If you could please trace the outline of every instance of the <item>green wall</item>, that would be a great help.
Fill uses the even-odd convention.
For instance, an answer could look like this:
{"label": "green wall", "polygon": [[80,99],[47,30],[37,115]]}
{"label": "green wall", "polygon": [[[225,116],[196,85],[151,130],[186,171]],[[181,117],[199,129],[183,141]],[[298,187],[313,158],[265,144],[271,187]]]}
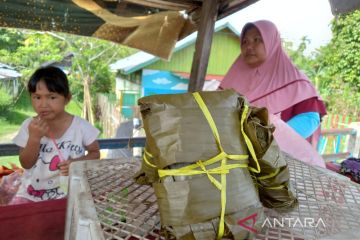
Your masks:
{"label": "green wall", "polygon": [[[240,52],[240,47],[238,38],[231,30],[225,29],[218,32],[214,33],[211,50],[207,74],[224,75],[232,64]],[[195,43],[194,43],[174,53],[169,62],[164,60],[160,60],[146,67],[146,69],[152,69],[172,71],[179,72],[186,72],[190,73],[191,71],[192,60],[195,49]]]}

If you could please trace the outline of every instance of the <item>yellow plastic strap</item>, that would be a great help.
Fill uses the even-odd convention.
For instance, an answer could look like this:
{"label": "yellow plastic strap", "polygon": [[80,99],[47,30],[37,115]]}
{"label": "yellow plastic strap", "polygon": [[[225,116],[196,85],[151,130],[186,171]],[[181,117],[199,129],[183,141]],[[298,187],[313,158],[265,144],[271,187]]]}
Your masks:
{"label": "yellow plastic strap", "polygon": [[221,145],[219,134],[217,130],[216,125],[207,107],[202,98],[198,92],[194,92],[193,95],[195,99],[203,113],[209,124],[214,136],[217,143],[220,151],[223,152],[223,149]]}
{"label": "yellow plastic strap", "polygon": [[251,167],[249,167],[249,170],[256,173],[260,173],[260,168],[255,152],[252,144],[250,140],[244,131],[243,126],[245,120],[248,112],[248,106],[246,105],[244,105],[244,109],[241,118],[241,131],[243,135],[247,146],[250,152],[250,153],[254,160],[256,164],[257,169],[255,169]]}
{"label": "yellow plastic strap", "polygon": [[280,172],[280,168],[279,168],[277,169],[276,170],[276,171],[267,175],[261,176],[262,177],[257,177],[257,179],[262,180],[274,177],[275,176]]}
{"label": "yellow plastic strap", "polygon": [[207,162],[198,161],[197,163],[188,166],[190,166],[199,168],[202,170],[194,170],[181,168],[179,169],[168,169],[166,170],[162,169],[158,170],[159,176],[159,177],[172,176],[189,176],[194,175],[207,174],[208,177],[213,184],[220,190],[221,190],[221,186],[220,188],[218,184],[220,184],[216,179],[211,176],[211,174],[225,174],[229,173],[229,170],[237,168],[245,168],[249,165],[247,164],[229,164],[215,168],[211,169],[206,169],[205,166]]}
{"label": "yellow plastic strap", "polygon": [[237,168],[245,168],[249,165],[247,163],[241,164],[228,164],[225,166],[220,166],[216,168],[208,169],[205,168],[206,164],[209,161],[202,162],[204,161],[199,161],[194,164],[188,166],[190,166],[195,168],[199,168],[202,170],[191,169],[187,168],[187,169],[183,168],[175,169],[158,169],[159,177],[172,176],[186,176],[204,174],[208,174],[206,173],[213,174],[225,174],[229,173],[229,170]]}
{"label": "yellow plastic strap", "polygon": [[144,158],[145,163],[154,168],[157,168],[156,165],[152,164],[147,157],[147,155],[152,158],[154,157],[146,150],[146,147],[144,150],[143,160]]}
{"label": "yellow plastic strap", "polygon": [[[217,130],[216,125],[206,105],[198,92],[194,92],[193,95],[195,99],[203,113],[209,124],[219,148],[220,152],[224,152],[223,148],[222,148],[219,135]],[[217,239],[221,239],[224,233],[224,221],[226,202],[226,175],[221,173],[221,212],[219,225],[219,229]],[[227,158],[223,158],[221,161],[221,168],[225,168],[226,164]]]}
{"label": "yellow plastic strap", "polygon": [[[209,171],[205,168],[204,164],[200,161],[198,161],[197,164],[207,175],[211,182],[212,183],[220,190],[222,189],[221,183],[216,180],[211,174],[213,170],[213,169]],[[219,171],[220,174],[227,173],[229,172],[227,171],[225,171],[220,168]]]}
{"label": "yellow plastic strap", "polygon": [[[173,175],[175,174],[179,176],[182,174],[186,173],[195,169],[199,167],[198,163],[196,163],[177,169],[172,169],[168,170],[160,169],[158,170],[160,178],[161,177]],[[220,153],[214,157],[205,161],[201,161],[204,166],[212,165],[213,164],[220,161],[224,158],[227,158],[233,160],[246,160],[248,157],[248,155],[228,155],[224,152]],[[243,163],[245,164],[240,164],[242,168],[243,167],[247,166],[247,163]],[[199,174],[194,172],[196,174],[190,174],[192,175]],[[229,165],[227,166],[231,166],[233,165]]]}
{"label": "yellow plastic strap", "polygon": [[285,185],[278,185],[280,186],[268,187],[264,187],[263,185],[263,188],[271,190],[277,190],[285,188]]}

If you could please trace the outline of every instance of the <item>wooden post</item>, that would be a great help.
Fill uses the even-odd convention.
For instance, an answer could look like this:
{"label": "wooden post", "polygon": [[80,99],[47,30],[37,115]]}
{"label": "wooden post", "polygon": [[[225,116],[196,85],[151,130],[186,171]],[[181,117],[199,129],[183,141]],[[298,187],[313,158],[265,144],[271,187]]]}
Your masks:
{"label": "wooden post", "polygon": [[203,4],[200,16],[200,21],[198,29],[198,33],[195,47],[195,51],[193,59],[192,66],[188,91],[193,92],[202,90],[204,84],[210,52],[215,23],[217,17],[219,2],[219,0],[207,0],[202,2]]}

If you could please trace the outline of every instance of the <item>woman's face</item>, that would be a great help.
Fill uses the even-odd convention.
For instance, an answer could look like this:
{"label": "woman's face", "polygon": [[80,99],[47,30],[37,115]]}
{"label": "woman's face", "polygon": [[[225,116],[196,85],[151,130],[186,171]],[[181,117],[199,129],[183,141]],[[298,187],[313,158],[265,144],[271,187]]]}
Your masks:
{"label": "woman's face", "polygon": [[246,64],[247,64],[251,67],[257,67],[261,65],[266,59],[266,52],[264,43],[262,37],[260,33],[256,27],[252,26],[253,27],[248,28],[245,33],[241,43],[241,53]]}

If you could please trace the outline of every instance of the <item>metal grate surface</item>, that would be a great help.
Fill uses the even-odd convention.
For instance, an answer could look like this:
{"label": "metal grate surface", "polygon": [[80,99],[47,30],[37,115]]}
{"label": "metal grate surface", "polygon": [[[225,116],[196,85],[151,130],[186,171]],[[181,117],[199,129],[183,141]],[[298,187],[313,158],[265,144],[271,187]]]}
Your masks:
{"label": "metal grate surface", "polygon": [[158,209],[155,196],[151,186],[139,185],[133,181],[134,173],[136,173],[140,165],[138,161],[134,162],[122,163],[110,160],[111,161],[103,161],[103,166],[99,169],[90,169],[85,172],[87,176],[95,206],[105,239],[149,239],[153,240],[158,239],[166,239],[159,236],[160,220],[158,213]]}
{"label": "metal grate surface", "polygon": [[340,175],[324,169],[315,168],[293,159],[287,155],[287,161],[289,165],[292,185],[299,201],[299,205],[290,211],[285,213],[277,212],[271,209],[266,209],[266,214],[269,221],[263,225],[269,228],[264,234],[258,234],[256,239],[322,239],[320,238],[345,239],[340,236],[348,236],[349,232],[356,232],[360,225],[359,219],[360,217],[360,185],[352,182]]}
{"label": "metal grate surface", "polygon": [[[327,238],[349,236],[360,228],[360,185],[352,182],[327,170],[322,170],[314,168],[287,156],[291,174],[291,181],[300,204],[289,212],[279,212],[269,209],[265,210],[267,216],[262,233],[256,234],[256,239],[290,239],[294,240]],[[157,209],[156,198],[151,187],[135,184],[133,178],[140,165],[140,161],[125,162],[118,160],[104,160],[92,165],[88,163],[85,175],[89,184],[97,215],[105,239],[166,239],[160,236],[160,219]]]}

